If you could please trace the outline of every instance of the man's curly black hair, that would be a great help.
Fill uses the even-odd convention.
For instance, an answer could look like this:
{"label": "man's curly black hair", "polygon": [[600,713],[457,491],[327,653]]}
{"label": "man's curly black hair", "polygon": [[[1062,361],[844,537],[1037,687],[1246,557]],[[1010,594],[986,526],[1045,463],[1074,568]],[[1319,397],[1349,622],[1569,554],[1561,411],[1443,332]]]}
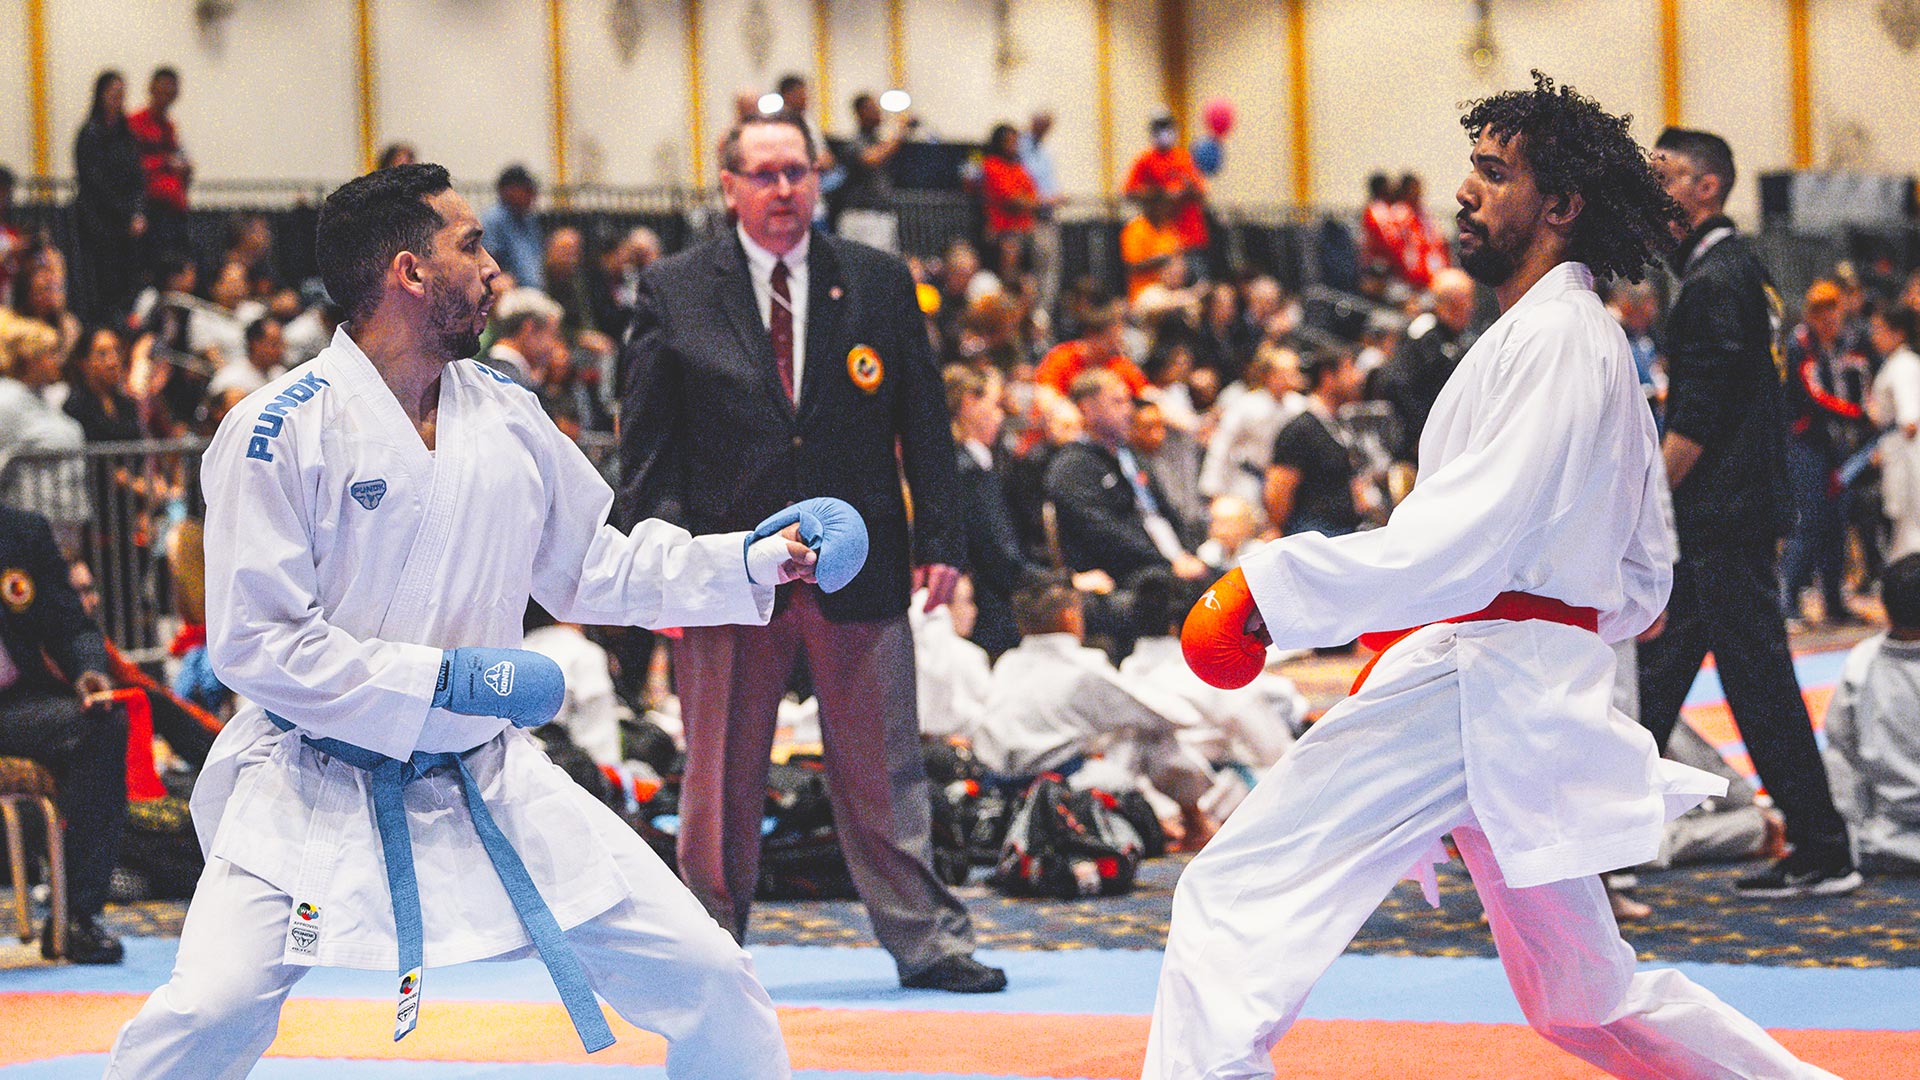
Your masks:
{"label": "man's curly black hair", "polygon": [[1587,264],[1598,277],[1617,276],[1636,282],[1644,278],[1648,262],[1674,247],[1673,223],[1685,221],[1682,209],[1666,194],[1645,153],[1629,134],[1630,115],[1615,116],[1569,86],[1560,86],[1536,68],[1533,89],[1509,91],[1471,103],[1461,122],[1471,140],[1487,132],[1504,145],[1516,139],[1541,194],[1554,197],[1578,192],[1584,201],[1570,240],[1569,257]]}

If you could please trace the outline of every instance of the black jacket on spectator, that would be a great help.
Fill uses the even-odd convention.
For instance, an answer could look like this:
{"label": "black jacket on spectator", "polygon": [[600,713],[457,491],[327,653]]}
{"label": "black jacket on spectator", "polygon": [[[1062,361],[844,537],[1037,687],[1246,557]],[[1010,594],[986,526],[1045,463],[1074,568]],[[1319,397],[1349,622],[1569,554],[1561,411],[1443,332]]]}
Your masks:
{"label": "black jacket on spectator", "polygon": [[85,613],[45,517],[0,506],[0,641],[20,676],[0,692],[0,755],[28,757],[52,769],[57,776],[59,808],[67,826],[64,841],[69,889],[69,917],[76,921],[91,920],[106,903],[113,869],[119,859],[126,817],[126,718],[121,710],[84,710],[74,683],[86,672],[108,673],[109,661],[102,633]]}
{"label": "black jacket on spectator", "polygon": [[[1701,445],[1703,454],[1672,495],[1683,554],[1691,547],[1773,540],[1784,535],[1792,520],[1785,473],[1782,376],[1774,332],[1780,301],[1758,257],[1725,216],[1707,219],[1687,237],[1672,258],[1682,284],[1667,321],[1668,390],[1665,429]],[[1708,246],[1702,242],[1717,233],[1720,237]]]}
{"label": "black jacket on spectator", "polygon": [[74,265],[75,307],[81,314],[99,321],[118,322],[131,307],[139,280],[139,244],[131,233],[131,220],[145,209],[146,180],[137,143],[123,120],[114,124],[89,122],[82,127],[75,141],[76,213],[79,247]]}
{"label": "black jacket on spectator", "polygon": [[144,210],[146,182],[138,145],[125,122],[114,124],[88,122],[80,129],[75,143],[76,210],[82,231],[127,238],[132,218]]}
{"label": "black jacket on spectator", "polygon": [[1395,436],[1389,449],[1395,461],[1417,463],[1419,441],[1435,401],[1473,341],[1472,333],[1457,334],[1435,318],[1425,329],[1415,326],[1421,332],[1402,341],[1391,358],[1373,373],[1367,396],[1387,402],[1395,416]]}
{"label": "black jacket on spectator", "polygon": [[972,640],[994,657],[1018,644],[1020,635],[1013,619],[1010,600],[1014,591],[1047,568],[1029,558],[1022,545],[1011,505],[998,468],[984,468],[965,447],[958,447],[956,453],[960,511],[966,538],[967,569],[971,575],[978,612]]}
{"label": "black jacket on spectator", "polygon": [[[80,598],[70,585],[67,568],[45,517],[0,505],[0,642],[21,674],[16,686],[71,691],[72,683],[85,671],[108,672],[108,659],[101,631],[83,611]],[[48,670],[42,659],[42,649],[60,673],[58,677]]]}
{"label": "black jacket on spectator", "polygon": [[[860,511],[871,537],[865,568],[840,592],[820,595],[821,608],[835,622],[901,616],[909,603],[913,563],[963,564],[966,541],[955,513],[954,449],[944,395],[907,267],[893,256],[816,231],[810,240],[805,364],[797,409],[781,387],[767,330],[761,321],[743,248],[732,230],[648,268],[622,360],[622,483],[614,518],[623,529],[648,516],[664,519],[697,534],[749,530],[775,512],[810,496],[840,497]],[[881,361],[868,390],[855,383],[851,353],[860,345],[872,349]],[[913,497],[914,517],[910,532],[901,481],[902,466]]]}
{"label": "black jacket on spectator", "polygon": [[[1046,494],[1055,507],[1063,559],[1075,572],[1099,568],[1121,583],[1143,569],[1170,567],[1149,534],[1132,485],[1123,473],[1115,453],[1087,439],[1058,448],[1049,466],[1045,484]],[[1161,507],[1168,505],[1163,494],[1149,476],[1148,489]]]}

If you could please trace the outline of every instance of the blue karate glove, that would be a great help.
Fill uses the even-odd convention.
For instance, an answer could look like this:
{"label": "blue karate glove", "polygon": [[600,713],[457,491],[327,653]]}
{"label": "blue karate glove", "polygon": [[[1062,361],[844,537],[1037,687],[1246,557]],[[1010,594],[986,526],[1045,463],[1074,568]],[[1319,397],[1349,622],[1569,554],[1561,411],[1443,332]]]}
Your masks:
{"label": "blue karate glove", "polygon": [[445,651],[431,705],[464,715],[502,717],[519,727],[536,727],[552,721],[563,703],[565,691],[564,675],[555,661],[541,654],[526,650],[477,647],[465,647]]}
{"label": "blue karate glove", "polygon": [[843,500],[827,497],[817,497],[805,500],[776,513],[759,524],[746,540],[745,547],[797,523],[801,542],[816,552],[818,557],[814,570],[815,581],[825,592],[835,592],[847,585],[862,570],[868,553],[869,541],[865,522],[853,506]]}

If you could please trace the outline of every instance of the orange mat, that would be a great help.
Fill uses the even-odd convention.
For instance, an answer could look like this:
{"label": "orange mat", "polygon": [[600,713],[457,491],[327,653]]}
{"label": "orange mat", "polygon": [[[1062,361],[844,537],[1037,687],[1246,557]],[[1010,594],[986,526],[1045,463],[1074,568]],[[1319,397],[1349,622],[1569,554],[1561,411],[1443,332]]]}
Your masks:
{"label": "orange mat", "polygon": [[[795,1069],[956,1073],[1100,1080],[1129,1080],[1137,1076],[1149,1026],[1146,1017],[787,1009],[779,1011]],[[588,1058],[558,1005],[428,1001],[419,1029],[399,1044],[387,1039],[392,1014],[386,1002],[308,999],[289,1002],[271,1054],[290,1057],[536,1063],[661,1064],[665,1042],[611,1018],[619,1043]],[[1295,1080],[1392,1080],[1443,1075],[1452,1080],[1593,1080],[1603,1075],[1518,1025],[1301,1020],[1273,1055],[1280,1075]],[[142,1003],[139,994],[0,994],[0,1013],[11,1021],[0,1039],[0,1066],[108,1050],[115,1031]],[[1920,1032],[1786,1031],[1775,1034],[1804,1059],[1853,1080],[1914,1080],[1920,1060]]]}

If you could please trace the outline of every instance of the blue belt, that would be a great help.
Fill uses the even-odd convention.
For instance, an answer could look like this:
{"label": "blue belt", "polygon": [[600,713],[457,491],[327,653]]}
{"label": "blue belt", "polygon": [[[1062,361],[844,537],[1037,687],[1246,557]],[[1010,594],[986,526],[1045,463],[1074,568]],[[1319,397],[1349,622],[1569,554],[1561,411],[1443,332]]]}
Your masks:
{"label": "blue belt", "polygon": [[[423,971],[423,924],[411,845],[402,796],[403,786],[437,768],[457,769],[470,818],[509,898],[544,962],[587,1053],[595,1052],[616,1042],[597,1004],[583,967],[523,864],[486,807],[476,781],[460,753],[415,753],[406,760],[397,760],[340,740],[302,735],[302,741],[322,753],[367,772],[394,911],[400,981],[394,1040],[398,1041],[417,1026]],[[282,731],[293,732],[296,725],[270,712],[266,716]]]}

